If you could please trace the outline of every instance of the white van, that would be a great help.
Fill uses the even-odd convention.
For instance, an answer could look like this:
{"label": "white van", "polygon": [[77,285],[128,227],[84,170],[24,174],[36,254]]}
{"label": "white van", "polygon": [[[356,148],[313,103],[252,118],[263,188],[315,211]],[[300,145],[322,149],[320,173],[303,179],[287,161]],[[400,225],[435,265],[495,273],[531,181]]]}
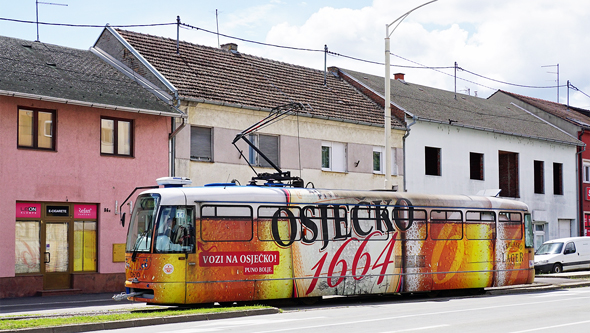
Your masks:
{"label": "white van", "polygon": [[571,237],[552,240],[545,242],[535,253],[534,262],[535,272],[541,272],[560,273],[567,270],[590,269],[590,237]]}

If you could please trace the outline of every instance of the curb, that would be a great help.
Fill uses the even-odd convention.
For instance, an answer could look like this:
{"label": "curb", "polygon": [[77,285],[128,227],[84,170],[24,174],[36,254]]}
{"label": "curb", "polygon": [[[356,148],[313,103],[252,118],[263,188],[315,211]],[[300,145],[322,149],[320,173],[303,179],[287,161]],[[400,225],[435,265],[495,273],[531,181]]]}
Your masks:
{"label": "curb", "polygon": [[275,314],[281,311],[277,308],[268,308],[264,309],[259,309],[216,313],[184,315],[153,318],[137,319],[121,321],[69,325],[50,327],[29,328],[10,330],[0,330],[0,332],[20,332],[51,333],[71,333],[126,328],[176,323],[184,322],[234,318],[270,314]]}
{"label": "curb", "polygon": [[486,293],[492,295],[500,295],[520,293],[526,293],[542,291],[564,289],[582,287],[586,287],[590,286],[590,281],[584,280],[585,281],[567,283],[559,284],[560,285],[550,284],[526,285],[510,287],[486,288]]}

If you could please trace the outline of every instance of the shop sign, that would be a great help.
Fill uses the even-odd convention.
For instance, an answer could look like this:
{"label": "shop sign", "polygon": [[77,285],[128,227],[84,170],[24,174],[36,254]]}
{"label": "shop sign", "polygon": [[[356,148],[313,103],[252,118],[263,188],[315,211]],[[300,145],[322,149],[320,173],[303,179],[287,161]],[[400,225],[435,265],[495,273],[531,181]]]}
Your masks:
{"label": "shop sign", "polygon": [[590,187],[586,187],[585,190],[586,195],[585,196],[587,201],[590,201]]}
{"label": "shop sign", "polygon": [[16,218],[41,218],[41,204],[37,203],[16,203]]}
{"label": "shop sign", "polygon": [[74,218],[79,219],[96,219],[97,215],[97,206],[95,205],[81,204],[77,204],[75,205],[74,206]]}
{"label": "shop sign", "polygon": [[46,216],[69,216],[69,206],[46,206]]}

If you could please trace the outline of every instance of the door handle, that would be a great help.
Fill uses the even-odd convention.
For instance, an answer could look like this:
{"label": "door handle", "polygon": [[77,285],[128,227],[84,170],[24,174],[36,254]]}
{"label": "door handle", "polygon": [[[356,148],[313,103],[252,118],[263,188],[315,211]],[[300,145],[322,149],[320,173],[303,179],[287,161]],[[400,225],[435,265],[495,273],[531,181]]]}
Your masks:
{"label": "door handle", "polygon": [[189,262],[188,265],[190,266],[194,266],[197,264],[194,262]]}
{"label": "door handle", "polygon": [[50,263],[50,252],[44,252],[44,254],[45,258],[44,263]]}

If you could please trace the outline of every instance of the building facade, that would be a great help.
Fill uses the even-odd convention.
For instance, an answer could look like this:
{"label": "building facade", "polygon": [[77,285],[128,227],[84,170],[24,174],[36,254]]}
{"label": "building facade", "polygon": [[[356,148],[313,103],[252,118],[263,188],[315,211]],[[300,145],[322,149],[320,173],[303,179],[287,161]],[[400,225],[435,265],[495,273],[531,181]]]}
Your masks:
{"label": "building facade", "polygon": [[[384,187],[383,145],[384,135],[382,107],[365,97],[345,81],[329,73],[240,53],[234,43],[215,48],[122,30],[116,30],[106,27],[94,47],[150,81],[167,94],[178,97],[181,109],[188,114],[188,122],[175,139],[175,160],[174,175],[190,177],[195,185],[234,181],[245,186],[256,173],[272,173],[277,171],[242,140],[232,144],[237,135],[284,105],[296,104],[300,109],[246,137],[279,168],[303,179],[305,186],[321,188],[380,189]],[[394,144],[393,181],[399,188],[403,182],[402,153],[403,121],[394,118],[391,139]]]}
{"label": "building facade", "polygon": [[[507,105],[513,105],[524,109],[532,113],[582,141],[586,146],[578,146],[576,157],[576,188],[578,208],[578,226],[567,228],[567,224],[563,221],[558,228],[557,237],[582,236],[590,236],[590,152],[587,148],[590,143],[590,110],[583,109],[553,102],[520,95],[500,90],[489,97],[490,100]],[[535,231],[540,234],[543,230]]]}
{"label": "building facade", "polygon": [[89,51],[78,50],[36,42],[0,37],[0,110],[0,180],[4,187],[0,201],[2,231],[0,238],[0,298],[26,296],[62,292],[116,292],[122,290],[124,277],[124,246],[127,231],[120,224],[120,204],[138,184],[155,184],[155,178],[168,175],[169,137],[172,119],[184,115],[161,101],[135,81],[127,77]]}
{"label": "building facade", "polygon": [[[405,190],[414,192],[474,195],[478,194],[495,195],[525,202],[531,211],[536,230],[535,247],[540,246],[544,241],[564,235],[574,235],[578,233],[578,225],[576,179],[576,155],[578,148],[584,145],[576,136],[565,132],[521,107],[441,90],[409,83],[402,77],[391,81],[391,93],[392,109],[405,113],[409,132],[405,139]],[[341,69],[333,70],[373,98],[383,100],[384,81],[382,77]]]}

